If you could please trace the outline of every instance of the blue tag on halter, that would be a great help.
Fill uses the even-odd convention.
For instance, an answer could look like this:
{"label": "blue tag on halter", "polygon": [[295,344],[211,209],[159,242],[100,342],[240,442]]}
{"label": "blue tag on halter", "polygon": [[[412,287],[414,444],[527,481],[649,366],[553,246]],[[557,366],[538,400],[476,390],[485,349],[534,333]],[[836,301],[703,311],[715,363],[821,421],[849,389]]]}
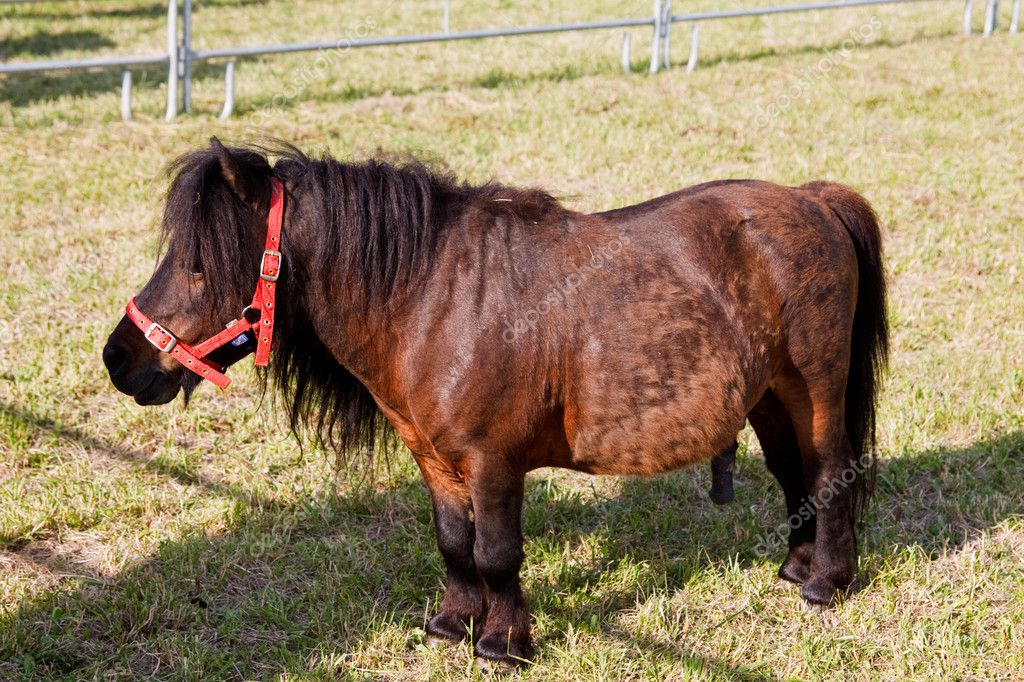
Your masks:
{"label": "blue tag on halter", "polygon": [[248,342],[249,338],[246,333],[242,333],[237,337],[230,342],[231,346],[238,347]]}

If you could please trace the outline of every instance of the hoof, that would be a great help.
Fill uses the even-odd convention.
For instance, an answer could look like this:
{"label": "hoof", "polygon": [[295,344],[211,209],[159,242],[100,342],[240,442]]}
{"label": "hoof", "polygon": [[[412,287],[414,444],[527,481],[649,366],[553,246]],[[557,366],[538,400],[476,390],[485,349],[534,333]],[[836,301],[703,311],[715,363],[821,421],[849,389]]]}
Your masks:
{"label": "hoof", "polygon": [[822,610],[830,608],[837,604],[840,599],[840,588],[835,585],[826,579],[816,578],[805,581],[802,585],[800,591],[801,596],[809,606]]}
{"label": "hoof", "polygon": [[450,640],[427,633],[424,638],[424,645],[430,649],[437,650],[451,643]]}
{"label": "hoof", "polygon": [[482,670],[486,669],[490,672],[509,672],[521,668],[530,663],[530,659],[532,652],[529,645],[510,640],[507,635],[497,634],[485,635],[478,640],[474,648],[476,666]]}
{"label": "hoof", "polygon": [[523,664],[516,664],[505,661],[497,661],[477,656],[474,659],[474,663],[477,669],[484,675],[502,675],[511,674],[521,669]]}
{"label": "hoof", "polygon": [[735,500],[735,494],[730,482],[730,485],[726,488],[712,488],[709,492],[709,497],[715,504],[720,506],[731,503]]}
{"label": "hoof", "polygon": [[810,573],[809,565],[794,553],[790,553],[782,563],[778,571],[779,578],[792,583],[800,585],[804,583],[808,580]]}
{"label": "hoof", "polygon": [[425,641],[428,646],[435,648],[444,643],[451,642],[458,643],[468,638],[469,630],[463,622],[442,611],[429,620],[425,627],[426,634]]}

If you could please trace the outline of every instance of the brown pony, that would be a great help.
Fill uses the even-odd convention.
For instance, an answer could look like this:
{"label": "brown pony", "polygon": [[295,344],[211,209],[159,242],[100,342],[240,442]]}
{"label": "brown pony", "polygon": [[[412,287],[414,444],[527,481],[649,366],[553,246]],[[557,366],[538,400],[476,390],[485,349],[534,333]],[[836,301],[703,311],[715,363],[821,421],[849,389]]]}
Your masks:
{"label": "brown pony", "polygon": [[[344,163],[329,158],[313,159],[290,147],[273,150],[226,148],[214,139],[211,146],[178,159],[166,201],[163,259],[136,300],[138,309],[188,343],[215,333],[247,304],[257,279],[274,176],[285,185],[283,258],[272,359],[266,375],[287,396],[293,431],[307,426],[315,439],[340,453],[364,451],[392,428],[415,457],[432,495],[438,544],[448,572],[441,610],[426,625],[431,637],[461,641],[472,632],[477,656],[503,665],[531,657],[530,619],[518,575],[524,555],[520,521],[525,473],[549,465],[600,474],[650,475],[729,454],[747,419],[785,496],[792,528],[779,576],[801,585],[800,594],[811,604],[830,605],[852,581],[856,521],[871,489],[876,390],[887,353],[887,325],[879,227],[869,203],[845,186],[817,181],[797,188],[750,180],[710,182],[626,208],[588,215],[570,211],[542,190],[460,184],[417,163]],[[115,328],[102,354],[113,384],[141,404],[166,404],[183,389],[186,399],[201,380],[145,341],[138,327],[125,317]],[[245,343],[216,350],[211,359],[224,368],[253,349]]]}

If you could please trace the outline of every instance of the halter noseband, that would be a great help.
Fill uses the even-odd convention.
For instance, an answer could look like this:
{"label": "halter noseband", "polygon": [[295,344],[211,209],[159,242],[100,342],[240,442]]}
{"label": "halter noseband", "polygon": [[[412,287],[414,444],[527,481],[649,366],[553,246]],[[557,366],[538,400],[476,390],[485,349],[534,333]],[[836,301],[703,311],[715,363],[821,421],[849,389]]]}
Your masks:
{"label": "halter noseband", "polygon": [[[240,345],[248,340],[245,334],[251,330],[257,338],[254,363],[257,367],[268,365],[273,334],[276,288],[282,265],[281,243],[284,201],[284,185],[276,178],[272,178],[271,204],[267,222],[267,232],[256,290],[251,303],[238,318],[229,322],[224,330],[194,346],[182,342],[170,331],[141,312],[132,296],[126,308],[127,316],[143,333],[146,339],[161,352],[167,353],[189,370],[210,381],[222,389],[228,386],[231,380],[223,373],[227,368],[214,365],[205,356],[229,343]],[[255,322],[247,319],[250,311],[260,313]]]}

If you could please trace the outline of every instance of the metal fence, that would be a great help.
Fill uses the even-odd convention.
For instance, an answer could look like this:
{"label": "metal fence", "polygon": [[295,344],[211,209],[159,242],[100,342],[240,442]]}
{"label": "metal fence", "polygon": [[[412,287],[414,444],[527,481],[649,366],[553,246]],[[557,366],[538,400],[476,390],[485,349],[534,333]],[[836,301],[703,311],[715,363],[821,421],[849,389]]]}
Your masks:
{"label": "metal fence", "polygon": [[[84,59],[56,60],[0,63],[0,74],[16,74],[57,70],[90,70],[104,68],[123,68],[121,90],[121,115],[124,120],[131,119],[132,72],[128,67],[167,65],[168,81],[166,120],[172,120],[178,113],[178,91],[180,42],[178,38],[178,0],[168,0],[167,19],[167,35],[166,52],[146,55],[115,56]],[[33,3],[42,2],[47,0],[0,0],[0,4]]]}
{"label": "metal fence", "polygon": [[[661,67],[670,68],[670,30],[673,24],[686,23],[691,25],[687,71],[691,71],[697,66],[700,22],[800,12],[833,10],[876,5],[890,5],[940,0],[835,0],[758,8],[673,14],[671,0],[652,0],[652,14],[644,17],[455,32],[449,30],[450,0],[442,0],[443,30],[439,33],[346,39],[293,44],[222,48],[196,51],[192,49],[192,0],[168,0],[166,52],[143,55],[102,57],[85,59],[37,61],[0,63],[0,74],[14,74],[52,70],[122,68],[121,115],[126,120],[131,118],[132,73],[129,67],[166,65],[168,77],[166,120],[171,120],[182,110],[191,112],[192,66],[196,61],[225,60],[225,96],[220,118],[229,118],[234,108],[235,63],[237,59],[266,55],[327,50],[364,48],[597,30],[650,28],[651,36],[649,72],[656,73]],[[999,0],[985,0],[984,36],[991,35],[997,27]],[[624,71],[631,71],[631,36],[627,31],[623,37],[621,63]],[[972,33],[973,0],[964,0],[963,33]],[[1009,32],[1017,33],[1021,0],[1013,0]],[[0,0],[0,4],[40,2],[45,0]]]}

